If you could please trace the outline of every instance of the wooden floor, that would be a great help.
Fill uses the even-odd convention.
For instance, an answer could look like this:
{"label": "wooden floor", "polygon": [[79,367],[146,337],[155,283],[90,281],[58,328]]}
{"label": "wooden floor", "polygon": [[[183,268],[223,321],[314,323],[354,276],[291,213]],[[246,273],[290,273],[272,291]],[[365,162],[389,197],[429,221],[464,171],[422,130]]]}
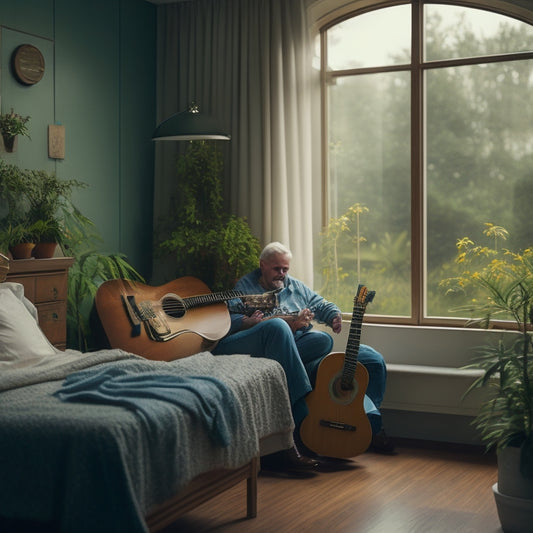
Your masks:
{"label": "wooden floor", "polygon": [[245,520],[245,483],[240,484],[188,514],[166,529],[165,533],[185,532],[190,533],[213,532],[221,533],[278,532],[375,533],[501,533],[492,491],[497,475],[495,456],[480,450],[454,446],[432,445],[415,442],[401,441],[398,446],[398,454],[393,456],[366,453],[352,460],[336,464],[309,479],[288,479],[260,474],[258,488],[258,515],[255,519]]}

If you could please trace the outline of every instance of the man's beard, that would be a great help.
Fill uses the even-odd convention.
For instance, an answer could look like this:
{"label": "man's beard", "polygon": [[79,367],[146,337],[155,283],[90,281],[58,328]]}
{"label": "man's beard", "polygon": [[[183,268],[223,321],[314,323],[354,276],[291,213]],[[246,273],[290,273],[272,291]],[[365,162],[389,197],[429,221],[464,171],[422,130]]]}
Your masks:
{"label": "man's beard", "polygon": [[280,279],[277,278],[273,280],[271,284],[274,289],[276,289],[283,288],[284,286],[285,277]]}

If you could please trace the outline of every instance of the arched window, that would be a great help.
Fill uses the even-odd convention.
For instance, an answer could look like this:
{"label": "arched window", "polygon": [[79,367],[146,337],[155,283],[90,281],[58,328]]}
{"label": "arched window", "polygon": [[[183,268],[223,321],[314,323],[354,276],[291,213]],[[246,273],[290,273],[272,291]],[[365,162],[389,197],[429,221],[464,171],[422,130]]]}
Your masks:
{"label": "arched window", "polygon": [[508,247],[515,249],[533,246],[533,19],[521,20],[489,10],[419,0],[349,14],[321,29],[320,40],[324,128],[325,208],[324,229],[321,236],[321,252],[316,255],[316,288],[326,297],[338,303],[344,312],[351,312],[355,286],[361,282],[378,293],[366,314],[382,315],[374,320],[415,324],[450,323],[460,315],[450,310],[463,303],[461,297],[449,298],[438,283],[453,274],[457,240],[466,236],[481,240],[486,223],[502,226],[509,231]]}

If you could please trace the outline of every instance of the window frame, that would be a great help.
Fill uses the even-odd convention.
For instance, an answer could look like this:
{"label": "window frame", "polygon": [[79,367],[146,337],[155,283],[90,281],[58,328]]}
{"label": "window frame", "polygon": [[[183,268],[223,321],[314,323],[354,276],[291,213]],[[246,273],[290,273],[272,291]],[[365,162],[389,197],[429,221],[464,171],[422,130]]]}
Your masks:
{"label": "window frame", "polygon": [[[425,124],[424,99],[425,89],[424,84],[425,72],[434,69],[492,63],[497,63],[528,59],[533,59],[533,52],[520,52],[441,60],[425,61],[423,56],[424,42],[424,6],[432,4],[446,4],[461,7],[479,9],[510,17],[533,26],[533,8],[522,15],[506,9],[498,2],[489,1],[465,2],[458,0],[410,0],[396,1],[392,0],[383,2],[378,1],[350,10],[343,6],[343,12],[337,16],[330,13],[330,20],[319,27],[320,37],[320,80],[322,177],[322,227],[327,224],[329,199],[328,178],[329,174],[328,121],[327,89],[334,78],[378,73],[410,71],[411,85],[411,268],[411,316],[372,315],[371,312],[365,315],[365,323],[390,324],[416,326],[464,327],[466,320],[459,318],[426,316],[426,273],[425,257],[426,228],[424,222],[426,218],[425,203],[426,184],[425,167]],[[348,19],[381,9],[392,7],[400,5],[411,5],[411,45],[412,55],[410,64],[397,64],[389,66],[348,69],[328,71],[327,44],[327,30]],[[510,322],[494,321],[493,328],[509,328]],[[343,318],[349,320],[351,315],[345,311]],[[362,3],[355,0],[354,4]]]}

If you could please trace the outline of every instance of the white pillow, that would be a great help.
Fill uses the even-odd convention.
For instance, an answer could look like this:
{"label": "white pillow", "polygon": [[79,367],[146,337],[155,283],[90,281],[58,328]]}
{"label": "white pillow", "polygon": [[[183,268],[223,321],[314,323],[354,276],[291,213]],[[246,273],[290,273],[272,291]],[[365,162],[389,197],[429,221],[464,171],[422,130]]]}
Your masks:
{"label": "white pillow", "polygon": [[33,305],[20,294],[18,298],[9,285],[15,284],[0,284],[0,361],[17,361],[54,355],[58,352],[49,341],[39,327],[36,320],[31,312],[31,307],[27,304]]}
{"label": "white pillow", "polygon": [[24,296],[24,287],[22,284],[13,282],[7,282],[0,284],[0,291],[3,290],[9,289],[18,299],[22,301],[35,320],[38,322],[38,313],[36,308],[34,304]]}

